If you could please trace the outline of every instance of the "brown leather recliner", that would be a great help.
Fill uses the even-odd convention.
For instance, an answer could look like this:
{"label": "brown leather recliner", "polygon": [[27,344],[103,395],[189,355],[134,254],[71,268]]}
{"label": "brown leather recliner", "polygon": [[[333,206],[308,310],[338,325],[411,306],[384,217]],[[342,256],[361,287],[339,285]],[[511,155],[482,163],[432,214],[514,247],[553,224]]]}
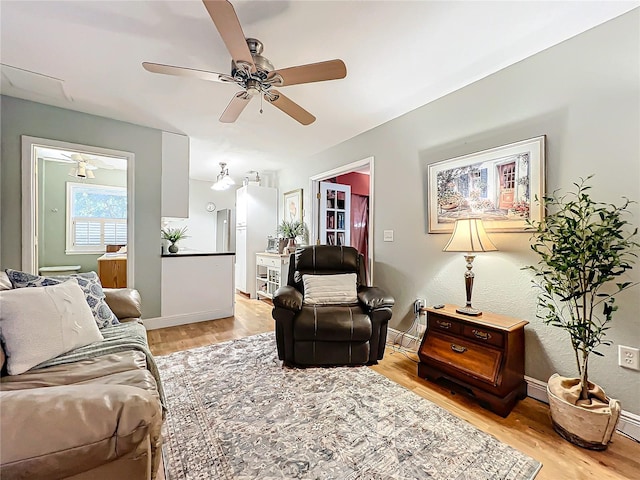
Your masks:
{"label": "brown leather recliner", "polygon": [[[387,326],[392,314],[394,299],[379,288],[366,286],[363,256],[353,247],[319,245],[299,248],[291,255],[287,283],[274,293],[272,315],[276,323],[275,331],[279,358],[286,364],[305,365],[356,365],[373,364],[383,358],[387,334]],[[354,272],[357,276],[357,304],[315,306],[305,304],[303,274],[329,275]]]}

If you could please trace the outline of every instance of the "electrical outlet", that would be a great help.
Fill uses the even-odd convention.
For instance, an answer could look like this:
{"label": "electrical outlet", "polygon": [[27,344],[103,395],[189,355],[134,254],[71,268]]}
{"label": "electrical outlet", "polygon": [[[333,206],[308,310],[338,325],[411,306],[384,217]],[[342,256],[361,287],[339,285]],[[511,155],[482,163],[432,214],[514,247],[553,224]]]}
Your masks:
{"label": "electrical outlet", "polygon": [[618,361],[618,365],[629,369],[636,370],[640,370],[640,349],[636,348],[619,345],[618,351],[619,355]]}

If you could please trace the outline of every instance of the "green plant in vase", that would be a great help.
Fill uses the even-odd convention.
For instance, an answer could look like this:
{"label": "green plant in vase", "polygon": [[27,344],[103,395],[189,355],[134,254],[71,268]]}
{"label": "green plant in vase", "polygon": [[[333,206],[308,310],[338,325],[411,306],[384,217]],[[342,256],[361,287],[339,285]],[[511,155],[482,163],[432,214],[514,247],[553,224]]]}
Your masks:
{"label": "green plant in vase", "polygon": [[[639,245],[634,239],[638,228],[629,231],[630,223],[622,217],[629,212],[630,199],[619,206],[593,201],[589,194],[590,188],[586,183],[592,176],[575,183],[576,191],[563,195],[556,193],[543,197],[541,202],[548,212],[542,221],[527,221],[533,236],[532,250],[539,255],[538,265],[524,267],[534,273],[533,283],[540,291],[538,298],[538,316],[546,324],[560,328],[568,333],[575,358],[579,379],[565,379],[555,374],[549,380],[548,388],[551,411],[555,429],[565,438],[583,447],[595,449],[606,449],[618,419],[620,409],[619,401],[607,398],[601,388],[588,381],[588,368],[590,355],[604,356],[597,347],[612,344],[605,337],[614,313],[618,308],[614,301],[617,295],[638,283],[616,280],[632,268]],[[603,408],[598,409],[598,402],[603,403]],[[592,417],[590,411],[601,415]]]}
{"label": "green plant in vase", "polygon": [[283,237],[289,239],[289,249],[295,249],[296,244],[295,243],[296,238],[301,237],[304,239],[308,238],[308,230],[306,224],[297,220],[289,221],[283,219],[279,226],[278,225],[277,233]]}
{"label": "green plant in vase", "polygon": [[189,237],[186,235],[187,227],[175,228],[168,227],[161,229],[161,238],[170,242],[168,249],[169,253],[178,253],[178,247],[176,244],[179,240]]}

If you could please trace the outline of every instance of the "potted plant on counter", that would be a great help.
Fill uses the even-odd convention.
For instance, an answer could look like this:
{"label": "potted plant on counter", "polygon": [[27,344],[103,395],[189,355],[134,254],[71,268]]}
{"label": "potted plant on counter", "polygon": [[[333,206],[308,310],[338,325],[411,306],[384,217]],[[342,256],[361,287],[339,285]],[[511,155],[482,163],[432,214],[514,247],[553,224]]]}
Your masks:
{"label": "potted plant on counter", "polygon": [[167,240],[171,243],[168,248],[169,253],[177,253],[179,249],[176,244],[179,240],[189,237],[186,235],[187,227],[175,228],[168,227],[161,229],[161,233],[162,239]]}
{"label": "potted plant on counter", "polygon": [[547,388],[553,427],[562,437],[582,447],[599,450],[606,449],[618,421],[621,408],[617,400],[608,398],[600,387],[589,381],[588,370],[590,355],[603,356],[599,346],[612,344],[604,338],[614,313],[618,308],[615,304],[615,296],[637,284],[616,280],[631,268],[639,245],[634,240],[637,230],[629,231],[629,222],[622,217],[628,213],[629,199],[620,206],[593,201],[589,194],[588,178],[575,183],[576,191],[560,196],[557,192],[543,197],[541,202],[547,210],[546,219],[528,222],[534,240],[531,247],[540,257],[537,265],[524,267],[534,273],[533,283],[539,288],[538,315],[546,324],[560,328],[568,333],[575,358],[579,378],[564,378],[555,373],[549,380]]}
{"label": "potted plant on counter", "polygon": [[295,250],[296,246],[296,237],[304,237],[308,236],[308,230],[305,224],[297,220],[289,221],[283,219],[281,223],[278,227],[277,232],[284,238],[289,239],[288,249],[291,254]]}

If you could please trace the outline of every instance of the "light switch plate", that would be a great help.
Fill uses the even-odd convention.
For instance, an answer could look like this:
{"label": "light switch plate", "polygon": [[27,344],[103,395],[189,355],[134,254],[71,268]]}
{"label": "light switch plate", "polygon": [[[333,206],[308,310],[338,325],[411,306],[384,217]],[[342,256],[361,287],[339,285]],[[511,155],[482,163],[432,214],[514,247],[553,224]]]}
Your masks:
{"label": "light switch plate", "polygon": [[393,242],[394,240],[394,231],[392,230],[384,230],[383,233],[383,240],[386,242]]}

